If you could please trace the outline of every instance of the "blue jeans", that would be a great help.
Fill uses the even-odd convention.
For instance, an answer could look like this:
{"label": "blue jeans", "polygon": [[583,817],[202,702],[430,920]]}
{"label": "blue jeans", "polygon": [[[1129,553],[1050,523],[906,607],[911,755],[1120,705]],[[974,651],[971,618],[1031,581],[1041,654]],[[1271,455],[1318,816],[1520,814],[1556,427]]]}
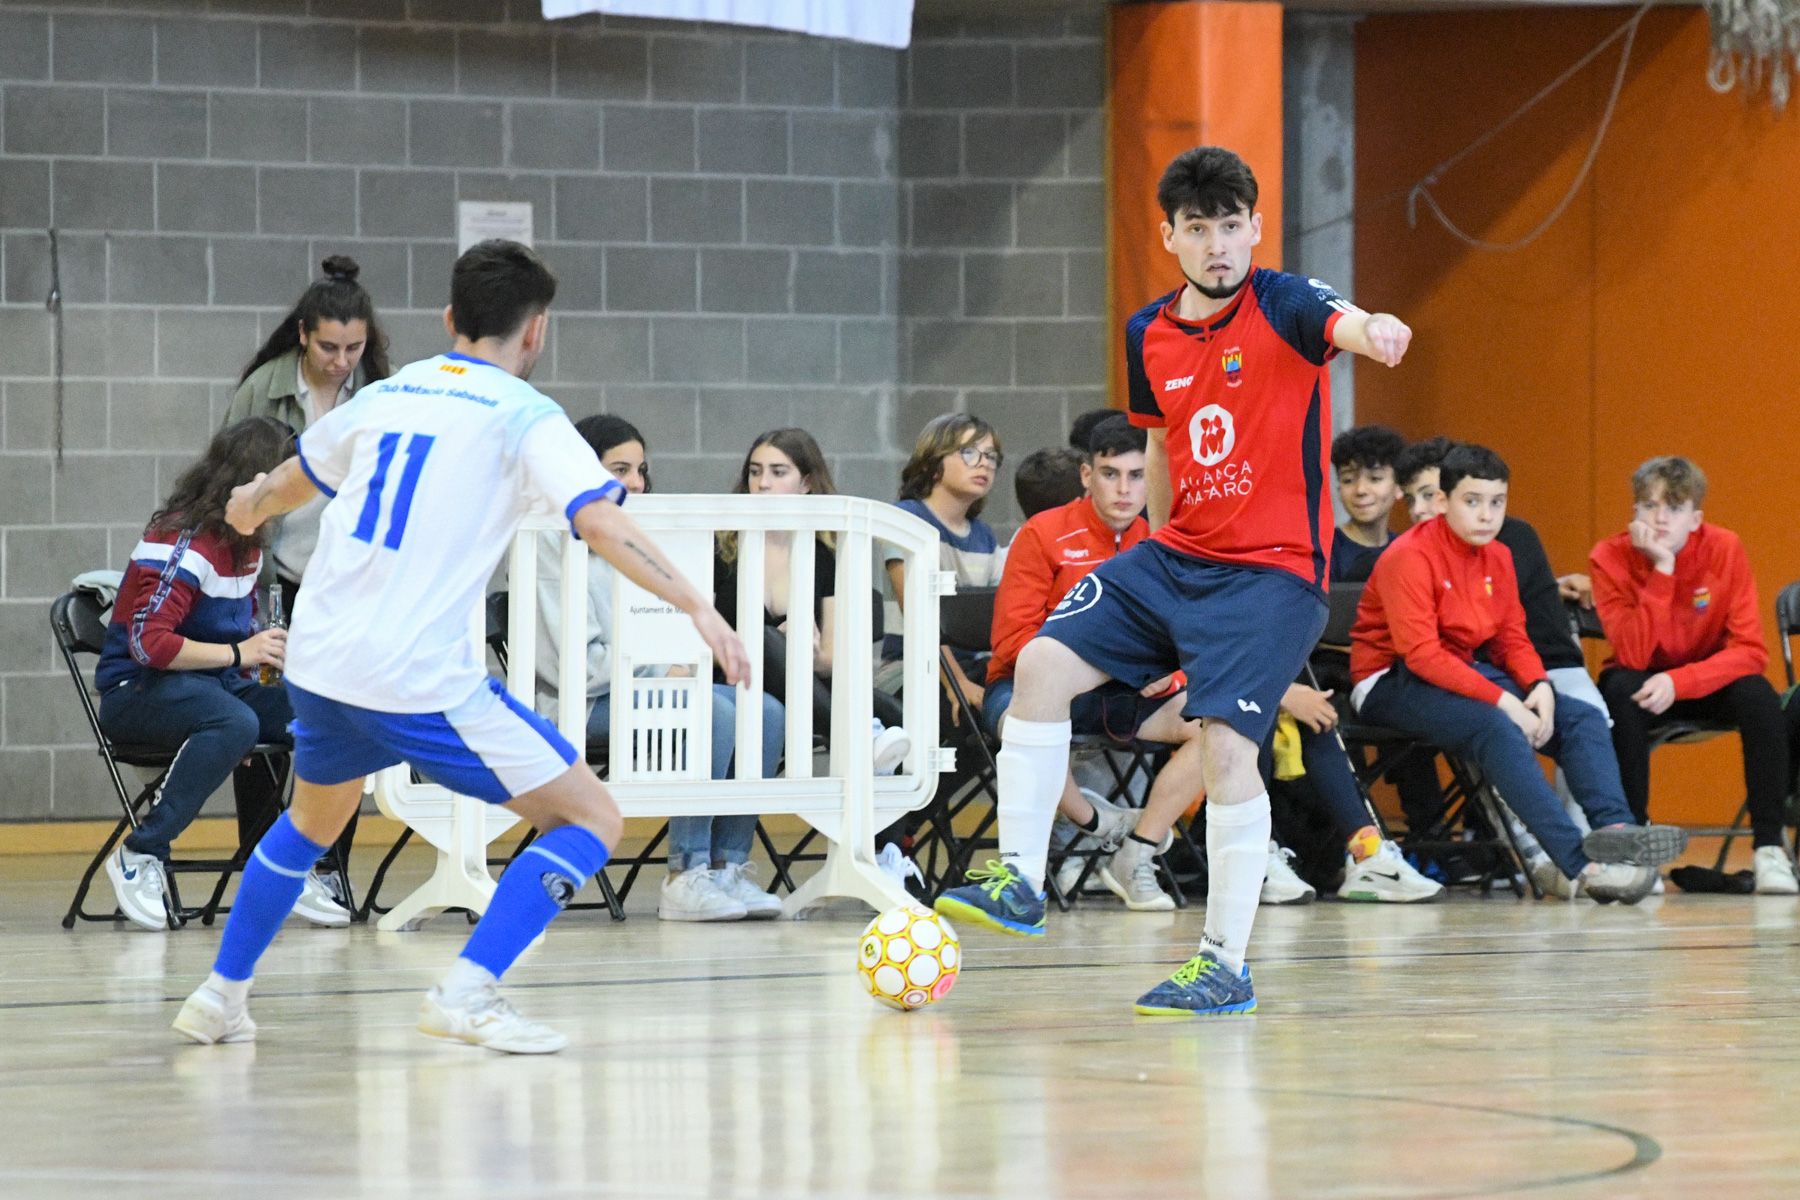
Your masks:
{"label": "blue jeans", "polygon": [[[1367,720],[1422,738],[1473,762],[1537,839],[1566,877],[1575,878],[1590,860],[1581,850],[1581,836],[1538,766],[1535,752],[1517,726],[1498,707],[1422,682],[1399,663],[1365,695],[1359,711]],[[1571,790],[1594,827],[1636,823],[1626,800],[1605,716],[1588,704],[1558,698],[1554,715],[1554,734],[1541,751],[1562,766]],[[1521,694],[1513,682],[1490,664],[1476,663],[1474,669],[1516,696]]]}
{"label": "blue jeans", "polygon": [[208,797],[231,775],[233,769],[258,742],[292,743],[287,727],[293,715],[284,687],[264,687],[234,672],[186,671],[149,671],[109,689],[99,700],[100,726],[114,742],[176,750],[176,757],[143,824],[124,839],[128,849],[168,861],[171,844],[191,823]]}
{"label": "blue jeans", "polygon": [[[671,871],[682,871],[700,865],[748,862],[757,819],[753,814],[712,817],[674,817],[669,820],[669,860]],[[730,779],[735,747],[736,719],[736,688],[727,685],[713,684],[711,747],[711,778]],[[782,754],[785,735],[785,708],[766,692],[763,698],[762,777],[773,777]],[[590,741],[605,741],[609,735],[611,693],[598,698],[587,722]]]}

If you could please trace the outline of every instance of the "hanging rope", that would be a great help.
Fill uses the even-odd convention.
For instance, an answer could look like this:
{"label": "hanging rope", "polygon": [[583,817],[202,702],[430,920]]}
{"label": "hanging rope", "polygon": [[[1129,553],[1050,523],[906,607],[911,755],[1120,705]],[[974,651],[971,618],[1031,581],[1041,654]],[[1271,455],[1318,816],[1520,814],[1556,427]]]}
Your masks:
{"label": "hanging rope", "polygon": [[60,285],[59,249],[56,229],[48,229],[50,262],[50,286],[46,301],[46,308],[52,319],[53,349],[53,378],[52,389],[54,462],[59,469],[62,464],[64,447],[64,338],[62,301]]}
{"label": "hanging rope", "polygon": [[1707,75],[1708,85],[1721,94],[1730,92],[1742,81],[1752,94],[1761,90],[1766,80],[1772,105],[1777,112],[1784,112],[1790,96],[1790,64],[1800,70],[1800,0],[1705,0],[1712,34],[1712,46]]}

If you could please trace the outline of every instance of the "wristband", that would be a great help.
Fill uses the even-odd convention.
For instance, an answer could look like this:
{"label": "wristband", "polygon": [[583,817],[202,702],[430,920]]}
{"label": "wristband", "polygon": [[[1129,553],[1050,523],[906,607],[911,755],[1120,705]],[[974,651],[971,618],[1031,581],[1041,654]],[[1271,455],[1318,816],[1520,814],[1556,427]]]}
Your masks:
{"label": "wristband", "polygon": [[232,652],[232,661],[231,666],[234,670],[242,666],[240,645],[236,642],[229,645]]}

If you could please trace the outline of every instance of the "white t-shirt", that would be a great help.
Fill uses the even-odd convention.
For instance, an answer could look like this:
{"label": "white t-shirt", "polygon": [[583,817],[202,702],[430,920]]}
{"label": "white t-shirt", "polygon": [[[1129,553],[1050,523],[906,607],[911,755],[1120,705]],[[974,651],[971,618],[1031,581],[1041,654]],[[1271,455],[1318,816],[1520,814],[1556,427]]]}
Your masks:
{"label": "white t-shirt", "polygon": [[318,543],[294,612],[285,673],[298,687],[344,703],[385,712],[438,712],[460,705],[487,677],[470,625],[494,569],[526,514],[560,512],[568,518],[594,499],[622,501],[624,493],[555,403],[523,380],[478,359],[448,353],[411,364],[387,379],[368,386],[306,430],[297,444],[301,466],[327,496]]}

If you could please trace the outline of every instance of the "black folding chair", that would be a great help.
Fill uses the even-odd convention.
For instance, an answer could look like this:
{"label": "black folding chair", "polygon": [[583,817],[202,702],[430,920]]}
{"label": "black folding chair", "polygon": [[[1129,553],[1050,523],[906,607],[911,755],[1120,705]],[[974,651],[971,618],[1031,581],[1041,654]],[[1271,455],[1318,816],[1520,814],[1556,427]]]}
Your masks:
{"label": "black folding chair", "polygon": [[[1729,721],[1667,717],[1651,724],[1648,730],[1649,749],[1652,756],[1661,746],[1699,744],[1723,735],[1739,733],[1738,726]],[[1733,840],[1749,832],[1749,807],[1747,798],[1740,805],[1729,825],[1690,828],[1692,836],[1717,836],[1722,839],[1715,865],[1716,870],[1723,871]],[[1578,638],[1584,641],[1608,641],[1596,609],[1587,608],[1574,601],[1565,601],[1571,624]],[[1788,650],[1783,638],[1783,650]]]}
{"label": "black folding chair", "polygon": [[[1476,766],[1432,742],[1361,718],[1346,695],[1334,698],[1341,714],[1337,732],[1349,756],[1358,788],[1385,836],[1385,826],[1370,799],[1370,785],[1402,763],[1420,756],[1443,758],[1452,777],[1444,792],[1444,806],[1426,829],[1408,829],[1405,847],[1416,855],[1441,860],[1460,856],[1475,872],[1474,884],[1486,896],[1499,881],[1520,897],[1528,886],[1535,898],[1542,894],[1527,872],[1500,797],[1484,779]],[[1361,584],[1337,584],[1331,588],[1327,623],[1319,643],[1322,648],[1346,650],[1365,586]]]}
{"label": "black folding chair", "polygon": [[[81,658],[97,660],[104,646],[109,605],[91,590],[74,590],[59,597],[52,603],[50,621],[58,650],[78,696],[91,733],[123,813],[85,870],[61,926],[71,930],[77,920],[103,922],[124,920],[122,913],[89,913],[84,905],[94,878],[123,836],[138,827],[172,766],[177,751],[165,747],[117,743],[101,727],[94,695],[90,689],[91,663],[85,670]],[[220,903],[232,876],[242,868],[254,845],[241,843],[229,858],[172,858],[165,873],[165,899],[170,929],[179,928],[196,917],[209,926],[219,913],[230,911]],[[268,771],[271,782],[279,793],[285,782],[279,762],[291,752],[286,745],[263,743],[254,747],[248,757]],[[213,874],[217,877],[207,902],[196,907],[181,902],[177,876],[185,874]],[[120,767],[134,768],[154,774],[134,795],[127,786]],[[341,852],[333,850],[333,865],[347,891],[348,880]]]}
{"label": "black folding chair", "polygon": [[[997,742],[957,681],[947,654],[940,650],[940,669],[962,715],[939,734],[957,751],[957,769],[941,778],[935,795],[922,812],[911,854],[923,873],[927,895],[934,897],[961,882],[976,849],[997,847],[997,840],[989,835],[997,819]],[[940,599],[940,637],[944,645],[964,653],[984,654],[990,651],[995,588],[963,589]],[[988,807],[969,836],[958,835],[955,826],[962,814],[985,798]]]}

